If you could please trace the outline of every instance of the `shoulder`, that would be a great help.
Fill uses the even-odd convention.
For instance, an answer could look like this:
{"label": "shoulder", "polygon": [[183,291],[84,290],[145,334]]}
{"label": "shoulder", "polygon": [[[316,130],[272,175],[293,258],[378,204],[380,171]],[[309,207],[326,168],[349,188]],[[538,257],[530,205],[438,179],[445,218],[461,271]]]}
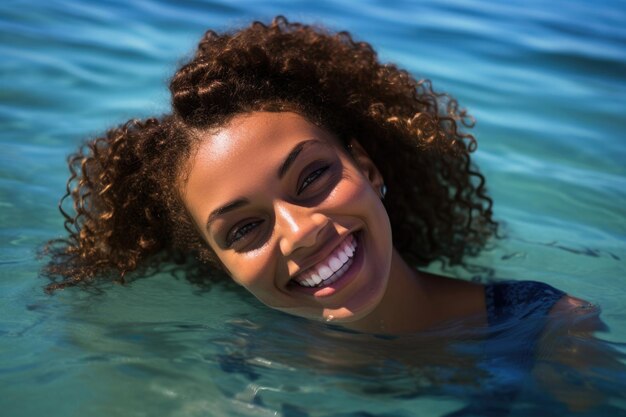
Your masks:
{"label": "shoulder", "polygon": [[545,300],[552,300],[557,301],[567,294],[564,292],[551,286],[548,284],[536,281],[503,281],[501,282],[493,282],[485,285],[485,292],[492,295],[495,301],[508,304],[533,301],[540,299]]}
{"label": "shoulder", "polygon": [[490,283],[485,285],[485,302],[489,325],[513,319],[520,319],[530,317],[546,317],[559,301],[567,297],[566,293],[547,284],[535,281],[504,281]]}
{"label": "shoulder", "polygon": [[591,303],[585,300],[568,295],[565,295],[554,304],[549,314],[553,327],[557,327],[562,326],[570,331],[590,332],[607,330],[607,327],[600,318],[601,309],[599,305]]}
{"label": "shoulder", "polygon": [[557,315],[563,313],[569,313],[574,311],[599,312],[599,307],[595,304],[589,302],[569,295],[565,295],[565,296],[558,300],[550,312],[552,314]]}

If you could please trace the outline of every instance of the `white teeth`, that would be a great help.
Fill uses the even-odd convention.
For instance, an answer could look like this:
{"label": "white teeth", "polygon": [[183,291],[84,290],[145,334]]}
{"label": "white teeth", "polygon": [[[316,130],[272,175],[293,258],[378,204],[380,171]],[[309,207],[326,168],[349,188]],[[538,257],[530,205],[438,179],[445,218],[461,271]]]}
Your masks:
{"label": "white teeth", "polygon": [[303,286],[308,287],[322,286],[331,284],[340,278],[351,265],[353,261],[353,256],[357,245],[356,240],[352,234],[324,263],[318,263],[317,268],[312,268],[299,276],[298,278],[294,278],[294,281]]}
{"label": "white teeth", "polygon": [[329,285],[334,282],[338,280],[350,266],[352,264],[352,260],[349,261],[349,262],[344,265],[331,277],[327,280],[325,282],[326,285]]}
{"label": "white teeth", "polygon": [[333,273],[333,271],[327,266],[321,266],[323,267],[319,268],[319,276],[324,280],[325,280],[330,277]]}
{"label": "white teeth", "polygon": [[329,262],[329,267],[333,270],[331,271],[336,272],[343,266],[343,262],[342,262],[336,257],[332,257]]}
{"label": "white teeth", "polygon": [[348,269],[349,265],[347,264],[342,266],[339,271],[337,271],[336,275],[340,276]]}

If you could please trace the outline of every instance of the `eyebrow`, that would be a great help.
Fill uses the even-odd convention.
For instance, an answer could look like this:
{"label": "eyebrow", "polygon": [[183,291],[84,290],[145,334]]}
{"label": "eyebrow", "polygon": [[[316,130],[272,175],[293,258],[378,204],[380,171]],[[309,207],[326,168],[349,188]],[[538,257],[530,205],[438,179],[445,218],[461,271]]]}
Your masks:
{"label": "eyebrow", "polygon": [[213,211],[211,213],[208,218],[205,226],[208,231],[211,224],[216,218],[236,209],[249,204],[249,200],[245,198],[240,198],[228,203]]}
{"label": "eyebrow", "polygon": [[[286,173],[293,164],[301,152],[307,147],[315,143],[323,143],[317,139],[309,139],[301,142],[294,146],[280,166],[277,175],[279,179],[282,179]],[[250,201],[246,198],[238,198],[212,211],[208,217],[205,227],[208,230],[211,224],[216,218],[250,203]]]}
{"label": "eyebrow", "polygon": [[305,147],[307,147],[315,143],[321,143],[321,141],[314,139],[309,139],[311,140],[306,140],[299,143],[294,147],[285,159],[281,165],[278,171],[278,178],[282,179],[285,174]]}

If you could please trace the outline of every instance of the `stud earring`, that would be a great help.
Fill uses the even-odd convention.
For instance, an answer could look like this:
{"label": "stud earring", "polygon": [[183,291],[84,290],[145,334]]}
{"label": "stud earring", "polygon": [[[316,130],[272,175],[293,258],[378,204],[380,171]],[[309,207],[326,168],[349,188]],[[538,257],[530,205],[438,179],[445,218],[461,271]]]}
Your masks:
{"label": "stud earring", "polygon": [[381,199],[384,199],[386,195],[387,191],[387,188],[385,184],[383,184],[380,188]]}

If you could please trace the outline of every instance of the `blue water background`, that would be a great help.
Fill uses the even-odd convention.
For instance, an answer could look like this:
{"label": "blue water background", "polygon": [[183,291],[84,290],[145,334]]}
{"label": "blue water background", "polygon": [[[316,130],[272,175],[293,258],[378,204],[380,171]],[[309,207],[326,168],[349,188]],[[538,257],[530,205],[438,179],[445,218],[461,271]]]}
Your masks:
{"label": "blue water background", "polygon": [[[442,271],[464,279],[494,271],[494,277],[541,280],[603,307],[602,317],[611,329],[600,337],[615,344],[626,342],[626,25],[626,3],[618,0],[586,1],[316,1],[70,1],[4,1],[0,7],[0,413],[9,416],[139,416],[143,415],[214,416],[325,415],[322,410],[353,411],[369,401],[370,411],[392,415],[412,415],[409,410],[420,410],[426,415],[442,415],[463,405],[450,389],[445,395],[422,395],[410,400],[377,400],[347,387],[363,381],[330,372],[319,375],[303,367],[268,359],[288,339],[308,340],[306,325],[265,309],[248,296],[218,286],[207,293],[165,272],[125,287],[115,286],[101,294],[65,290],[51,298],[43,293],[35,251],[45,240],[63,235],[62,220],[56,208],[67,178],[65,158],[81,141],[130,118],[161,114],[168,111],[167,81],[207,28],[224,29],[247,24],[252,19],[270,20],[276,14],[353,33],[356,38],[373,43],[383,61],[397,62],[419,78],[431,78],[436,90],[450,92],[478,120],[474,132],[480,144],[475,159],[485,176],[506,236],[473,262],[484,269]],[[263,348],[274,352],[241,359],[264,377],[241,372],[234,376],[217,358],[251,342],[245,338],[272,323],[283,323],[268,334],[277,339]],[[604,373],[607,387],[623,384],[625,376]],[[289,399],[297,402],[303,410],[276,406]],[[611,405],[626,409],[626,399],[612,396]],[[320,394],[329,402],[316,414]],[[441,273],[440,264],[430,268]]]}

